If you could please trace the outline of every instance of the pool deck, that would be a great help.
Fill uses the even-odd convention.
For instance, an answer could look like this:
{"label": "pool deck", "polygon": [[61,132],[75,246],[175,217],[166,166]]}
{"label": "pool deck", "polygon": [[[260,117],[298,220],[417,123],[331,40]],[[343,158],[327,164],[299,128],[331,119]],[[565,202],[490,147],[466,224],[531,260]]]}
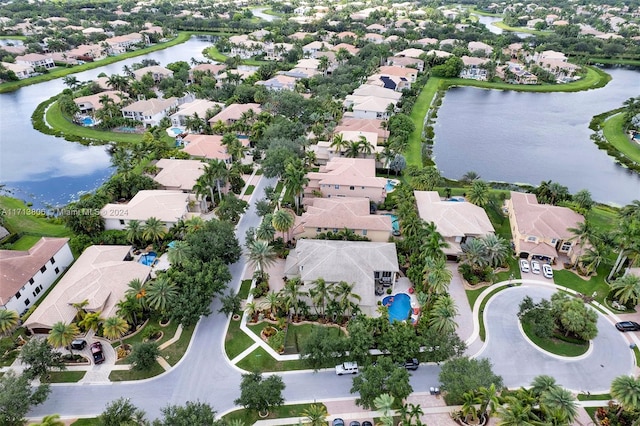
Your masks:
{"label": "pool deck", "polygon": [[[415,308],[419,306],[415,292],[413,294],[408,290],[413,287],[409,279],[405,277],[398,277],[395,283],[390,287],[392,290],[391,296],[395,295],[401,293],[406,293],[410,298],[411,309]],[[385,294],[378,296],[376,302],[379,300],[381,303],[385,297],[389,296],[385,291]],[[373,314],[374,317],[379,317],[380,315],[376,310]],[[412,319],[414,316],[412,313]]]}

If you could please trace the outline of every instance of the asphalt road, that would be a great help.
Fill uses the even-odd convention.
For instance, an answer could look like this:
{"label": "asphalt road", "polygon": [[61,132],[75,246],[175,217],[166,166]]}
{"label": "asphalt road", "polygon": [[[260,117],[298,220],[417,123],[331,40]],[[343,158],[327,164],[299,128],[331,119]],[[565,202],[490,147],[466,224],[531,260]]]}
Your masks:
{"label": "asphalt road", "polygon": [[535,376],[543,374],[550,375],[556,378],[557,382],[566,388],[576,391],[588,391],[592,393],[608,392],[612,381],[615,377],[632,373],[634,362],[633,354],[622,334],[600,313],[598,319],[598,335],[592,342],[591,348],[585,355],[572,359],[560,359],[538,350],[527,341],[519,329],[517,318],[518,307],[525,295],[530,295],[536,303],[543,298],[549,299],[555,291],[548,288],[525,285],[506,289],[496,294],[486,305],[484,314],[487,333],[486,343],[476,356],[489,358],[496,373],[502,376],[507,387],[517,387],[529,384]]}
{"label": "asphalt road", "polygon": [[[147,412],[149,418],[157,418],[163,406],[197,400],[210,403],[217,412],[224,412],[235,407],[234,400],[239,397],[239,386],[242,372],[228,363],[223,345],[228,318],[217,312],[221,305],[217,298],[212,305],[213,315],[200,320],[187,353],[175,368],[161,376],[141,381],[100,385],[82,384],[53,384],[50,396],[44,404],[33,408],[28,416],[37,417],[57,413],[64,417],[77,416],[95,416],[102,412],[106,404],[120,397],[130,398],[133,403]],[[515,313],[525,291],[533,296],[550,297],[551,290],[532,287],[517,287],[500,292],[487,306],[488,340],[480,355],[492,359],[495,372],[502,375],[506,385],[516,387],[527,385],[537,374],[549,374],[558,378],[559,383],[572,389],[594,392],[607,389],[613,377],[631,372],[632,361],[630,352],[611,324],[601,317],[599,321],[600,332],[590,357],[580,361],[565,362],[540,353],[525,341],[518,331]],[[317,372],[287,372],[282,374],[286,386],[284,396],[287,403],[311,401],[350,396],[351,377],[337,377],[332,370]],[[247,228],[258,226],[260,218],[256,215],[254,201],[262,197],[264,187],[275,184],[275,179],[263,178],[255,189],[250,207],[237,226],[237,235],[242,246]],[[439,365],[423,365],[412,374],[411,383],[414,391],[428,391],[430,387],[438,385]],[[233,278],[230,287],[238,290],[246,265],[244,255],[238,262],[230,267]]]}

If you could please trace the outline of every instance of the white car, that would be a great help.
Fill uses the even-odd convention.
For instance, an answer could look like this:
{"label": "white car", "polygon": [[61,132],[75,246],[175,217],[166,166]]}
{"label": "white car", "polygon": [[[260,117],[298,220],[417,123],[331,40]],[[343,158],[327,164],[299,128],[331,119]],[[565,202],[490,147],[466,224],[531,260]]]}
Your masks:
{"label": "white car", "polygon": [[544,277],[549,279],[553,279],[553,271],[552,267],[548,264],[547,265],[546,263],[542,265],[542,269]]}
{"label": "white car", "polygon": [[529,262],[525,259],[520,259],[519,263],[521,272],[526,273],[527,273],[530,271]]}
{"label": "white car", "polygon": [[345,362],[343,363],[335,366],[335,371],[337,375],[350,374],[357,374],[359,370],[358,365],[356,362]]}
{"label": "white car", "polygon": [[540,266],[540,262],[536,260],[532,260],[530,264],[531,266],[531,272],[535,274],[540,274],[541,270]]}

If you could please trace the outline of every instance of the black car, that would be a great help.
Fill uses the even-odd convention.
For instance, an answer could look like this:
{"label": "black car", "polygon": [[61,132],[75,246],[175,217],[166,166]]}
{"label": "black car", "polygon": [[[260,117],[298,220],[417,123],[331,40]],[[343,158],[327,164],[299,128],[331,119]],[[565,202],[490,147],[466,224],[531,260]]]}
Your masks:
{"label": "black car", "polygon": [[624,322],[619,322],[615,324],[616,328],[620,331],[622,332],[631,331],[640,331],[640,324],[637,323],[632,321],[622,321]]}
{"label": "black car", "polygon": [[419,362],[416,358],[412,358],[412,359],[405,361],[404,366],[407,370],[411,370],[413,371],[417,370],[419,366]]}
{"label": "black car", "polygon": [[362,426],[373,426],[372,422],[368,421],[364,421],[363,423],[362,421]]}
{"label": "black car", "polygon": [[99,342],[94,342],[91,346],[91,352],[93,356],[94,362],[96,364],[100,364],[104,362],[105,360],[104,354],[102,350],[102,344]]}
{"label": "black car", "polygon": [[86,347],[87,343],[86,340],[80,339],[76,339],[78,340],[73,340],[71,343],[71,349],[78,350],[82,350]]}
{"label": "black car", "polygon": [[361,422],[355,421],[351,421],[349,424],[349,426],[361,426],[360,423]]}
{"label": "black car", "polygon": [[344,420],[341,418],[337,418],[333,420],[332,425],[333,426],[345,426]]}

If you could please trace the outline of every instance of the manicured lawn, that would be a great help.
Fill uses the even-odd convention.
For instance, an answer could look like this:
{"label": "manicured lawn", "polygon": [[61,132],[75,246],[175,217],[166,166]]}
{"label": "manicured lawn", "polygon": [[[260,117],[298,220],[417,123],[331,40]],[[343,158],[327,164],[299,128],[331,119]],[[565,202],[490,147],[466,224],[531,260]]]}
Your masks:
{"label": "manicured lawn", "polygon": [[49,383],[73,383],[77,382],[83,378],[86,373],[85,371],[60,371],[58,372],[50,372],[50,378]]}
{"label": "manicured lawn", "polygon": [[603,205],[598,205],[591,209],[587,215],[587,219],[592,226],[599,231],[606,232],[610,231],[614,229],[618,218],[618,209],[609,206]]}
{"label": "manicured lawn", "polygon": [[484,16],[498,17],[502,16],[502,14],[494,13],[487,12],[479,10],[475,8],[471,8],[470,11],[471,13]]}
{"label": "manicured lawn", "polygon": [[21,232],[32,236],[69,237],[73,233],[62,223],[60,219],[52,218],[48,218],[41,215],[35,215],[36,211],[30,209],[23,201],[13,198],[5,196],[0,196],[0,208],[6,212],[4,220],[6,228],[12,233]]}
{"label": "manicured lawn", "polygon": [[598,269],[598,274],[587,280],[582,278],[572,271],[566,270],[554,270],[554,282],[559,285],[569,288],[585,295],[592,296],[595,291],[596,294],[595,299],[600,303],[604,303],[604,300],[608,294],[610,289],[608,285],[604,280],[609,268],[601,265]]}
{"label": "manicured lawn", "polygon": [[248,186],[244,194],[245,195],[250,195],[254,192],[255,188],[255,186],[253,185],[248,185]]}
{"label": "manicured lawn", "polygon": [[480,288],[472,290],[467,290],[465,291],[467,296],[468,301],[471,309],[473,310],[474,305],[476,301],[479,296],[486,288],[487,287],[482,287],[484,288]]}
{"label": "manicured lawn", "polygon": [[22,35],[0,35],[0,39],[8,39],[19,40],[23,40],[23,41],[27,39],[27,37]]}
{"label": "manicured lawn", "polygon": [[624,114],[616,114],[605,121],[602,127],[604,136],[607,140],[611,144],[628,158],[640,164],[640,145],[631,142],[628,137],[624,132],[623,125],[624,127]]}
{"label": "manicured lawn", "polygon": [[[143,327],[145,328],[151,325],[155,327],[163,333],[162,337],[155,342],[159,345],[170,339],[174,336],[178,326],[177,322],[173,321],[168,325],[164,327],[160,326],[159,320],[151,320]],[[123,341],[126,344],[131,344],[131,345],[142,342],[144,339],[144,329],[143,329],[133,336],[128,338],[124,338]],[[119,345],[119,341],[116,341],[111,344],[115,347]]]}
{"label": "manicured lawn", "polygon": [[568,342],[555,337],[549,338],[541,338],[535,335],[532,330],[532,325],[529,323],[522,323],[523,329],[527,337],[536,345],[542,349],[554,354],[567,357],[574,357],[582,355],[590,348],[588,342],[580,343],[582,344]]}
{"label": "manicured lawn", "polygon": [[303,360],[287,361],[283,362],[277,361],[273,358],[261,347],[259,347],[248,356],[239,362],[236,366],[247,371],[270,372],[276,371],[299,370],[308,368]]}
{"label": "manicured lawn", "polygon": [[[285,353],[290,354],[295,353],[299,353],[301,344],[309,337],[314,328],[323,327],[322,325],[310,324],[303,324],[299,325],[290,325],[286,336],[285,347]],[[330,331],[330,336],[334,336],[337,337],[344,334],[340,328],[334,327],[328,327]]]}
{"label": "manicured lawn", "polygon": [[[303,412],[312,404],[296,404],[294,405],[286,405],[272,409],[266,419],[273,419],[297,417],[303,417]],[[222,417],[222,418],[227,424],[233,420],[241,420],[246,425],[253,425],[258,421],[263,419],[259,418],[257,411],[243,409],[239,409],[231,412]]]}
{"label": "manicured lawn", "polygon": [[240,329],[240,320],[237,321],[231,320],[225,339],[225,351],[230,360],[233,359],[245,350],[251,346],[254,342],[245,332]]}
{"label": "manicured lawn", "polygon": [[243,280],[241,284],[240,288],[238,292],[238,296],[242,299],[246,299],[249,295],[252,280],[248,279],[249,280]]}
{"label": "manicured lawn", "polygon": [[179,360],[183,357],[187,349],[193,335],[195,329],[195,325],[192,325],[183,329],[180,339],[161,351],[162,355],[168,363],[172,366],[176,365]]}
{"label": "manicured lawn", "polygon": [[548,35],[552,33],[552,31],[544,31],[532,29],[524,27],[513,27],[509,26],[502,21],[499,21],[492,24],[493,25],[506,31],[520,32],[524,33],[540,35]]}
{"label": "manicured lawn", "polygon": [[519,268],[518,260],[514,257],[510,257],[507,261],[509,266],[509,271],[503,271],[496,273],[494,281],[495,283],[509,280],[513,276],[514,279],[521,278],[521,272]]}
{"label": "manicured lawn", "polygon": [[218,51],[218,49],[214,46],[210,46],[203,52],[206,56],[213,60],[220,62],[225,62],[228,57]]}
{"label": "manicured lawn", "polygon": [[73,426],[94,426],[102,424],[97,420],[99,419],[95,418],[87,418],[85,419],[79,419],[70,425]]}
{"label": "manicured lawn", "polygon": [[592,57],[590,59],[590,63],[613,64],[627,65],[636,66],[640,66],[640,60],[634,59],[609,58],[602,58]]}
{"label": "manicured lawn", "polygon": [[24,235],[14,243],[10,246],[12,250],[25,251],[31,248],[40,240],[41,236],[31,235]]}
{"label": "manicured lawn", "polygon": [[611,400],[611,395],[607,393],[608,394],[592,394],[588,395],[581,393],[577,395],[577,399],[580,401],[593,400],[606,401]]}
{"label": "manicured lawn", "polygon": [[158,375],[166,371],[161,367],[159,363],[155,362],[151,369],[146,371],[124,370],[118,370],[112,371],[109,377],[110,380],[115,382],[118,381],[125,381],[140,380],[153,377]]}
{"label": "manicured lawn", "polygon": [[55,101],[47,111],[45,119],[48,124],[55,129],[69,135],[73,135],[88,139],[91,139],[100,142],[117,142],[131,144],[135,144],[142,141],[142,134],[128,133],[119,133],[99,130],[74,124],[65,118],[60,109],[59,104]]}
{"label": "manicured lawn", "polygon": [[421,143],[424,120],[442,80],[437,77],[431,77],[422,89],[414,105],[410,116],[415,126],[414,130],[409,137],[409,145],[405,153],[407,165],[413,165],[421,168],[422,164]]}

